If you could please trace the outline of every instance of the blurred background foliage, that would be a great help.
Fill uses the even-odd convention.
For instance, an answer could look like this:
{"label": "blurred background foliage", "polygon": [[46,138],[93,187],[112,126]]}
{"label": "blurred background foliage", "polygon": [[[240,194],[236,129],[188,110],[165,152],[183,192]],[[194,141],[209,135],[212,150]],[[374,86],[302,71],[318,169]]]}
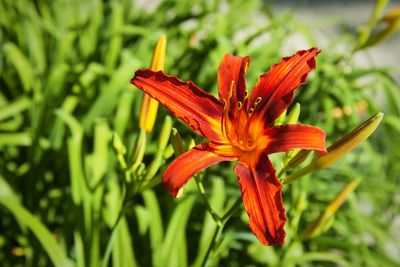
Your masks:
{"label": "blurred background foliage", "polygon": [[[388,10],[387,1],[379,1],[368,22],[358,28],[344,27],[340,36],[330,41],[323,49],[307,85],[302,86],[295,101],[301,103],[300,122],[319,126],[327,132],[327,141],[330,145],[378,110],[386,113],[383,122],[371,138],[331,167],[306,176],[284,188],[283,198],[288,219],[285,246],[263,247],[247,228],[247,215],[242,208],[230,219],[208,261],[206,257],[212,234],[216,226],[192,182],[186,186],[184,197],[174,201],[159,184],[163,171],[175,156],[169,140],[172,125],[178,130],[185,144],[189,145],[194,135],[185,125],[169,117],[165,108],[160,108],[155,128],[147,138],[147,147],[137,147],[140,139],[138,120],[142,93],[128,83],[136,69],[149,67],[153,49],[160,34],[165,33],[168,39],[165,72],[185,80],[191,80],[207,91],[216,94],[216,73],[220,60],[225,53],[251,56],[252,60],[247,77],[248,88],[252,87],[258,77],[281,58],[301,49],[320,45],[313,33],[313,26],[296,20],[291,12],[276,12],[269,2],[233,0],[166,1],[36,0],[0,0],[0,250],[0,266],[200,266],[206,262],[212,266],[400,266],[400,196],[399,191],[400,149],[400,88],[394,77],[399,77],[399,68],[361,65],[352,60],[354,56],[367,57],[369,47],[378,46],[394,35],[400,26],[399,10]],[[206,193],[213,209],[223,214],[241,193],[230,164],[214,166],[202,175]],[[340,191],[350,187],[345,204],[310,235],[309,227],[324,213]],[[272,158],[278,171],[283,167],[281,154]],[[137,163],[133,172],[122,165]],[[292,36],[301,36],[302,42],[294,42]]]}

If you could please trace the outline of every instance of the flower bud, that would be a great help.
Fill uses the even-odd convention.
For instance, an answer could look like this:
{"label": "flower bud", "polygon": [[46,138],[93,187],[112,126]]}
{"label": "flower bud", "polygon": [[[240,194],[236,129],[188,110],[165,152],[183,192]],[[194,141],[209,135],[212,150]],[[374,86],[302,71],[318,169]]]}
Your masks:
{"label": "flower bud", "polygon": [[301,107],[299,103],[296,103],[294,107],[291,110],[287,116],[287,120],[286,124],[295,124],[299,121],[298,120],[300,113],[300,109]]}
{"label": "flower bud", "polygon": [[[144,94],[142,100],[139,121],[139,127],[145,130],[147,134],[152,131],[156,119],[158,108],[159,103],[148,95]],[[151,65],[150,69],[154,71],[159,71],[164,69],[165,56],[166,44],[167,40],[165,35],[161,35],[154,51]]]}
{"label": "flower bud", "polygon": [[275,126],[282,125],[284,120],[285,119],[287,110],[283,111],[285,112],[282,112],[280,116],[275,120],[274,124]]}
{"label": "flower bud", "polygon": [[175,155],[176,156],[178,156],[184,153],[185,151],[184,147],[183,142],[179,133],[176,128],[172,128],[171,142],[174,149]]}
{"label": "flower bud", "polygon": [[164,151],[167,146],[170,137],[172,126],[172,120],[170,116],[166,116],[162,127],[159,136],[158,144],[159,150]]}
{"label": "flower bud", "polygon": [[361,180],[360,178],[356,178],[347,184],[336,196],[330,203],[325,210],[323,214],[319,217],[312,223],[310,227],[308,227],[302,235],[302,239],[308,239],[316,236],[327,230],[331,225],[333,221],[333,216],[359,184]]}
{"label": "flower bud", "polygon": [[292,174],[285,178],[284,183],[288,184],[293,182],[303,176],[312,172],[328,167],[348,153],[357,146],[368,138],[375,130],[381,121],[383,117],[383,113],[378,113],[360,125],[348,134],[332,145],[327,149],[327,153],[323,155],[319,155],[311,161],[311,163],[304,168]]}
{"label": "flower bud", "polygon": [[142,162],[144,155],[146,147],[146,135],[144,129],[140,129],[139,134],[135,142],[133,149],[132,158],[131,156],[132,160],[133,163],[131,168],[133,172],[136,171],[136,170]]}
{"label": "flower bud", "polygon": [[348,134],[332,145],[327,149],[329,151],[326,154],[317,156],[311,163],[314,169],[320,169],[328,167],[348,153],[357,146],[368,138],[375,130],[380,123],[383,117],[383,113],[378,113],[366,121]]}

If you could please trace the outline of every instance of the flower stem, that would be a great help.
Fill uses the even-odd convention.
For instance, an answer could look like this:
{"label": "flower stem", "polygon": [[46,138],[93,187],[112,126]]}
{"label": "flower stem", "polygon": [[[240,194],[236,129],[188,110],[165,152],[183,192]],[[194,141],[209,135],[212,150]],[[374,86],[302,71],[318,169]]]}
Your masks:
{"label": "flower stem", "polygon": [[224,215],[221,220],[222,220],[222,223],[226,223],[229,219],[237,210],[240,206],[242,202],[242,196],[238,197],[232,206]]}
{"label": "flower stem", "polygon": [[107,244],[106,251],[102,261],[102,267],[106,267],[108,264],[109,259],[111,254],[114,243],[115,238],[117,234],[119,225],[120,225],[120,222],[124,214],[125,209],[126,208],[122,207],[119,213],[116,221],[114,224],[111,229],[111,234]]}
{"label": "flower stem", "polygon": [[102,262],[101,266],[103,267],[107,267],[108,266],[108,262],[111,254],[114,243],[115,237],[117,234],[118,230],[121,220],[124,216],[128,205],[127,204],[127,195],[126,188],[127,187],[123,186],[122,195],[123,193],[121,207],[118,213],[117,219],[111,228],[111,234],[109,239],[107,243],[106,249]]}
{"label": "flower stem", "polygon": [[211,255],[214,250],[217,243],[220,235],[223,229],[224,225],[220,225],[218,223],[217,226],[213,235],[210,245],[207,250],[205,257],[204,257],[202,262],[201,267],[203,267],[207,266],[207,264]]}
{"label": "flower stem", "polygon": [[238,198],[225,214],[219,220],[219,222],[216,221],[217,225],[209,246],[206,253],[201,265],[203,267],[207,266],[207,264],[211,256],[215,251],[216,246],[219,242],[220,236],[226,223],[234,214],[240,206],[242,202],[242,198],[238,196]]}
{"label": "flower stem", "polygon": [[219,225],[221,225],[222,222],[220,217],[218,215],[213,209],[208,201],[204,187],[198,176],[195,176],[196,186],[197,184],[198,189],[203,200],[206,205],[206,207],[208,211],[211,215],[214,221]]}

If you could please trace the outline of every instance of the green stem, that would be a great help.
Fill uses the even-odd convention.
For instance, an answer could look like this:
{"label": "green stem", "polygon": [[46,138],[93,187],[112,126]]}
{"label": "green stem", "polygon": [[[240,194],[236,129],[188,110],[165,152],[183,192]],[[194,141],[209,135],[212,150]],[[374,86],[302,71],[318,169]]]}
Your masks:
{"label": "green stem", "polygon": [[114,226],[112,230],[111,236],[107,244],[106,251],[104,257],[102,261],[102,267],[107,267],[108,265],[108,263],[112,250],[115,238],[116,237],[119,224],[119,223],[122,216],[118,218],[118,220]]}
{"label": "green stem", "polygon": [[204,257],[202,262],[201,267],[205,267],[207,264],[211,255],[214,250],[217,243],[220,235],[223,229],[224,225],[221,225],[217,224],[217,226],[213,235],[210,245],[207,250],[205,257]]}
{"label": "green stem", "polygon": [[231,207],[222,217],[217,224],[214,234],[211,241],[201,265],[202,267],[206,266],[212,254],[214,253],[216,246],[219,242],[219,238],[227,221],[231,218],[240,206],[242,202],[242,197],[240,196],[234,203]]}
{"label": "green stem", "polygon": [[222,223],[226,223],[229,219],[237,210],[240,206],[242,202],[242,196],[238,197],[232,206],[225,214],[222,218]]}
{"label": "green stem", "polygon": [[213,219],[217,224],[221,226],[221,219],[218,215],[212,208],[208,201],[204,187],[202,183],[199,179],[198,176],[195,176],[196,186],[197,184],[198,189],[203,200],[206,205],[206,207],[208,211],[211,215]]}
{"label": "green stem", "polygon": [[127,205],[126,203],[127,199],[127,195],[125,190],[123,190],[123,200],[121,205],[121,209],[119,211],[118,216],[114,224],[111,229],[111,235],[109,240],[107,244],[106,251],[103,258],[101,267],[106,267],[108,266],[108,262],[111,254],[114,243],[115,237],[116,236],[118,231],[118,227],[123,216],[124,216]]}

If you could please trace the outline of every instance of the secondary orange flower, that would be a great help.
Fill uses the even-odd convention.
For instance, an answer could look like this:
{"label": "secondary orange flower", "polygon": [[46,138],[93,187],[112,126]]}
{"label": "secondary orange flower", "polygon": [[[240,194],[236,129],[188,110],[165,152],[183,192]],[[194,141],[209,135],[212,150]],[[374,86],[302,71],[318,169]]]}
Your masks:
{"label": "secondary orange flower", "polygon": [[280,126],[272,126],[275,120],[292,102],[295,89],[305,82],[308,74],[315,66],[315,58],[319,52],[316,48],[298,51],[294,56],[283,58],[280,63],[276,64],[265,74],[261,76],[249,96],[245,83],[245,74],[250,61],[250,57],[241,57],[228,54],[224,56],[218,71],[219,99],[205,92],[191,82],[184,82],[175,77],[169,76],[160,71],[138,70],[130,82],[167,107],[174,115],[182,120],[196,132],[211,140],[193,148],[180,156],[168,167],[163,176],[163,185],[174,197],[192,176],[210,166],[219,162],[239,160],[234,170],[238,177],[244,205],[249,217],[249,225],[252,231],[263,244],[270,245],[284,242],[284,227],[286,220],[281,194],[282,186],[276,176],[275,171],[269,159],[268,154],[296,149],[309,149],[322,153],[326,152],[324,131],[311,125],[291,124]]}

